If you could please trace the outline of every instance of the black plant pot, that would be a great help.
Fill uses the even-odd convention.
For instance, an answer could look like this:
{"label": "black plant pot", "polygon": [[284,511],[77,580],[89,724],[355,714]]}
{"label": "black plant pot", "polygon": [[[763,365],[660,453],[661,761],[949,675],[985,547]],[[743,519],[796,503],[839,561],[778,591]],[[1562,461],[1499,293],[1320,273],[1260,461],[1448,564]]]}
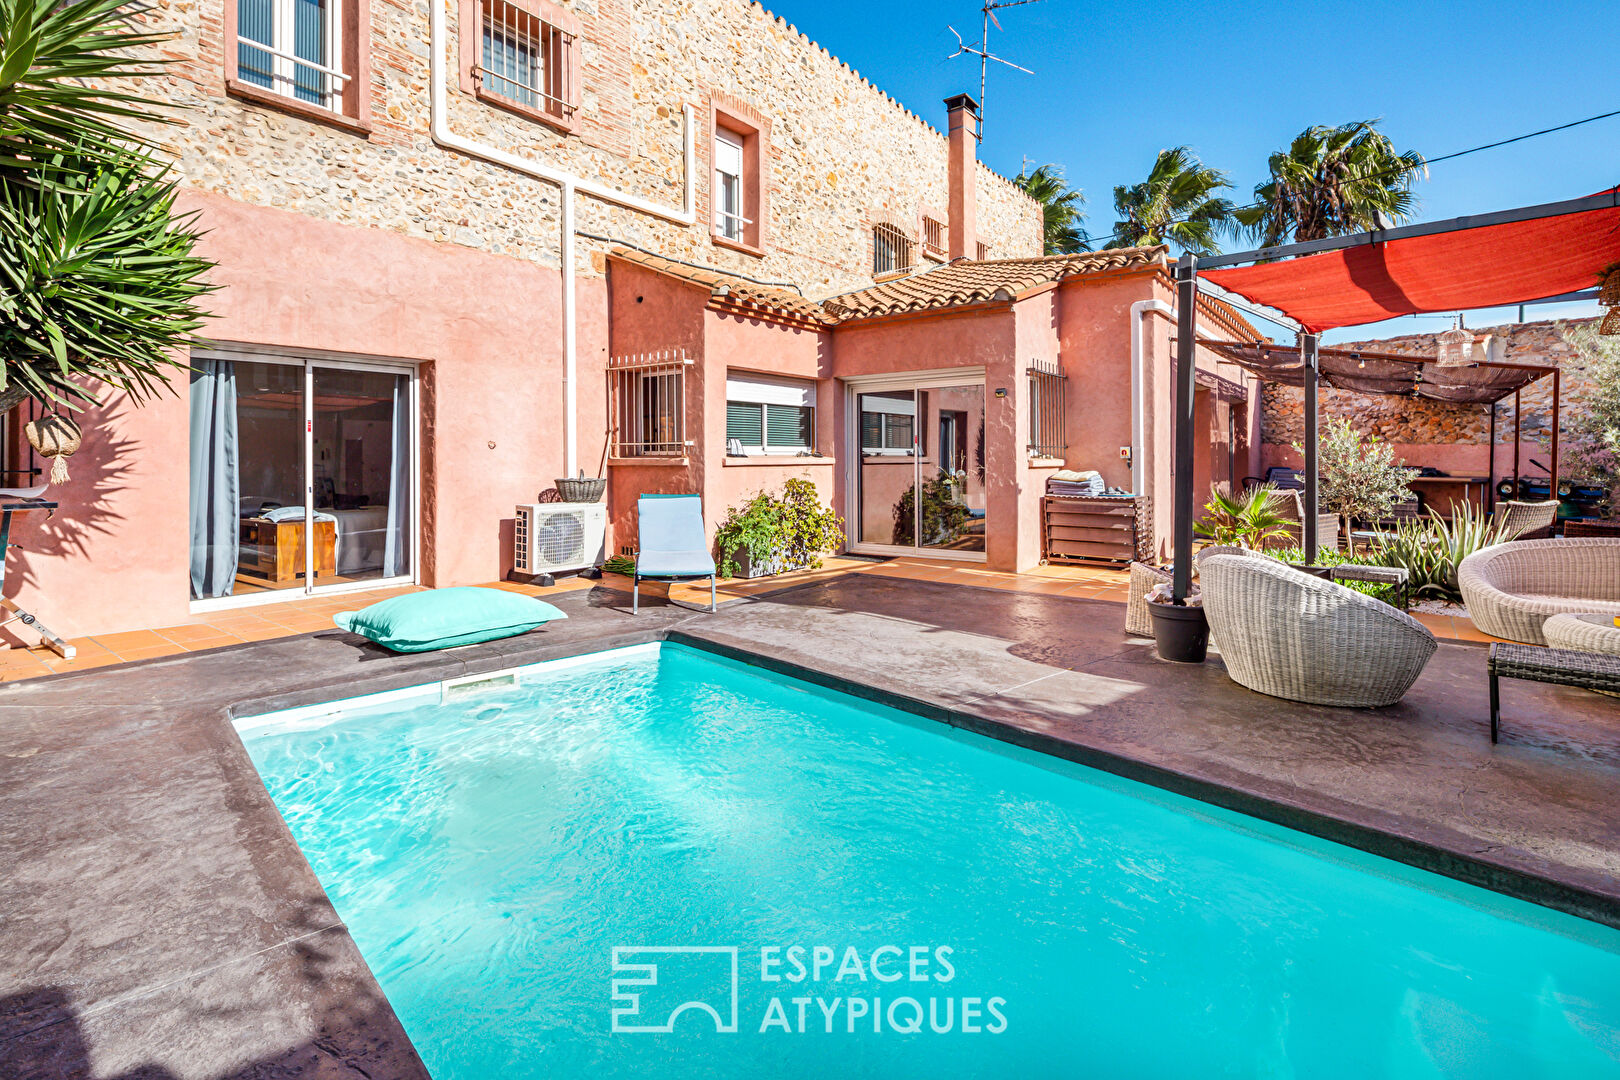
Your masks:
{"label": "black plant pot", "polygon": [[1182,663],[1201,663],[1205,661],[1208,641],[1208,624],[1203,608],[1151,602],[1148,606],[1152,620],[1157,651],[1162,659]]}

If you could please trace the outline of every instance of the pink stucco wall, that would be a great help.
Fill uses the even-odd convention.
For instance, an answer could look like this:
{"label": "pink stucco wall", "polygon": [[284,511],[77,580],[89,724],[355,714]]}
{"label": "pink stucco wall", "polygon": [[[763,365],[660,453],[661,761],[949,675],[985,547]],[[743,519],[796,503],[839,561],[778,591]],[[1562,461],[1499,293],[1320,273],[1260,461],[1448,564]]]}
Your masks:
{"label": "pink stucco wall", "polygon": [[[986,564],[992,568],[1011,570],[1026,567],[1038,560],[1038,517],[1020,512],[1020,492],[1027,442],[1027,418],[1022,418],[1023,394],[1018,390],[1022,369],[1018,364],[1018,325],[1014,312],[1002,304],[985,309],[907,316],[842,325],[833,333],[833,371],[840,380],[864,376],[983,367],[986,384],[985,423],[986,488]],[[849,446],[844,408],[838,408],[837,446]],[[846,478],[839,472],[841,505],[851,505]],[[1009,391],[1006,397],[996,397],[997,388]],[[1033,529],[1036,534],[1032,549],[1028,534]]]}
{"label": "pink stucco wall", "polygon": [[[491,581],[508,568],[512,508],[551,486],[563,465],[559,272],[524,261],[240,203],[186,190],[181,206],[201,211],[202,253],[219,263],[212,280],[224,287],[206,299],[215,316],[204,332],[216,341],[416,361],[422,376],[422,577],[430,585]],[[118,399],[86,417],[86,445],[73,462],[74,480],[52,492],[64,504],[52,521],[20,523],[7,592],[38,611],[52,628],[71,636],[175,623],[189,616],[189,431],[186,375],[175,378],[175,394],[136,410]],[[601,451],[604,422],[602,359],[606,353],[607,299],[600,279],[579,282],[580,458],[590,468]]]}

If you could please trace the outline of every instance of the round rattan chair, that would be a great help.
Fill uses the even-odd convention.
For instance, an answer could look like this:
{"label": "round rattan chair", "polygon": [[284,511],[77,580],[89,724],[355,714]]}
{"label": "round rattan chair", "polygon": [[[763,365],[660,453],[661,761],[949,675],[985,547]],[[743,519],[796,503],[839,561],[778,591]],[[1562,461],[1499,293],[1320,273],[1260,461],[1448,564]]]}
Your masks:
{"label": "round rattan chair", "polygon": [[1231,679],[1250,689],[1287,700],[1334,706],[1377,707],[1397,703],[1416,680],[1438,647],[1433,635],[1412,617],[1361,593],[1267,559],[1222,555],[1204,558],[1199,565],[1203,607]]}
{"label": "round rattan chair", "polygon": [[1620,539],[1594,538],[1519,540],[1482,549],[1465,558],[1458,568],[1458,581],[1469,616],[1479,629],[1498,638],[1545,646],[1542,626],[1550,616],[1562,613],[1620,614]]}

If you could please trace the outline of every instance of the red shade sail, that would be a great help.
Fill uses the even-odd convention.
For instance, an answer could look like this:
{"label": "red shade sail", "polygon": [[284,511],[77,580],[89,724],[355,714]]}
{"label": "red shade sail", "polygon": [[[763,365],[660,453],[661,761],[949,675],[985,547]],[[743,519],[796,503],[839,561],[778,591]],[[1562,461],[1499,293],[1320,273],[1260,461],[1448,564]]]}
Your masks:
{"label": "red shade sail", "polygon": [[1603,269],[1620,261],[1620,205],[1579,212],[1385,241],[1275,262],[1207,272],[1204,277],[1225,289],[1290,315],[1309,332],[1370,323],[1401,315],[1507,306],[1594,287]]}

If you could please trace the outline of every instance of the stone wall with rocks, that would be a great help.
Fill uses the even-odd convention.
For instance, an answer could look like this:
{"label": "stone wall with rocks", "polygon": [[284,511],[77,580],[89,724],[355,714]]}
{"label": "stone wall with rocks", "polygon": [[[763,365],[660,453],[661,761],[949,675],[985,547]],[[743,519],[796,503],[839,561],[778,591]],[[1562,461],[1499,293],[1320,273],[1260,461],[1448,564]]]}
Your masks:
{"label": "stone wall with rocks", "polygon": [[[1376,435],[1390,443],[1410,445],[1486,445],[1489,441],[1491,405],[1454,404],[1409,397],[1364,394],[1324,387],[1319,396],[1321,416],[1349,417],[1363,434]],[[1468,329],[1480,341],[1488,334],[1506,341],[1506,361],[1559,366],[1562,428],[1566,435],[1571,421],[1595,390],[1571,364],[1574,354],[1560,333],[1561,322],[1547,321]],[[1284,446],[1303,440],[1303,389],[1267,383],[1263,394],[1263,430],[1265,444]],[[1546,377],[1528,386],[1522,393],[1523,442],[1526,448],[1548,444],[1552,425],[1552,380]],[[1337,348],[1432,356],[1438,352],[1438,332],[1332,345]],[[1498,445],[1513,442],[1514,404],[1511,396],[1495,404]],[[1576,325],[1594,320],[1571,320]]]}
{"label": "stone wall with rocks", "polygon": [[[446,4],[446,78],[450,128],[456,133],[676,208],[682,199],[682,105],[694,106],[698,223],[687,228],[582,196],[577,202],[578,228],[689,260],[761,278],[797,282],[812,296],[828,295],[871,282],[871,222],[892,219],[917,227],[923,207],[947,211],[947,140],[939,131],[759,4],[736,0],[564,0],[562,6],[579,21],[580,110],[577,131],[567,134],[478,100],[458,87],[458,6],[454,0],[370,0],[370,132],[364,134],[226,95],[224,0],[167,0],[134,16],[148,28],[177,35],[160,49],[173,64],[156,80],[159,96],[186,108],[177,125],[150,128],[153,140],[174,156],[184,183],[239,200],[553,265],[559,258],[559,192],[556,185],[439,148],[429,136],[429,3]],[[710,99],[716,94],[746,103],[769,123],[767,252],[761,257],[716,246],[709,237]],[[979,235],[999,257],[1040,254],[1040,208],[1008,181],[980,165],[977,180]],[[602,243],[581,241],[576,270],[600,274]]]}

